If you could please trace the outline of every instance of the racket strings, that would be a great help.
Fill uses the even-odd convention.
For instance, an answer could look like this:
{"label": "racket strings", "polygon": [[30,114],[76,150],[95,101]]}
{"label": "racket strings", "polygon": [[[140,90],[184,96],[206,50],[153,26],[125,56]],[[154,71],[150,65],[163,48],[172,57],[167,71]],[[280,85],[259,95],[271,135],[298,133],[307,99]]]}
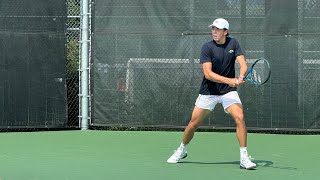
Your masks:
{"label": "racket strings", "polygon": [[269,66],[267,62],[265,61],[260,61],[256,63],[252,70],[251,80],[255,82],[261,84],[259,83],[263,83],[268,79],[269,73]]}
{"label": "racket strings", "polygon": [[245,80],[250,82],[255,85],[259,85],[263,84],[268,81],[269,78],[271,73],[269,64],[267,60],[263,59],[260,59],[256,61],[250,69],[248,73],[245,78]]}

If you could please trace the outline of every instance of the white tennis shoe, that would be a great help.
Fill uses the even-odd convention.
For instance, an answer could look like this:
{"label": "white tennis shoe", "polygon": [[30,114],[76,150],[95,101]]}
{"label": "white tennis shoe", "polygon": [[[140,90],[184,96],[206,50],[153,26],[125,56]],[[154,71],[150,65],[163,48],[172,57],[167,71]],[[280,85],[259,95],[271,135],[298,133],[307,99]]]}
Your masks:
{"label": "white tennis shoe", "polygon": [[258,166],[250,160],[253,159],[249,156],[245,157],[241,157],[240,162],[240,168],[246,169],[249,170],[254,169]]}
{"label": "white tennis shoe", "polygon": [[187,156],[187,151],[183,148],[179,147],[174,153],[167,161],[169,163],[177,163],[182,159],[186,158]]}

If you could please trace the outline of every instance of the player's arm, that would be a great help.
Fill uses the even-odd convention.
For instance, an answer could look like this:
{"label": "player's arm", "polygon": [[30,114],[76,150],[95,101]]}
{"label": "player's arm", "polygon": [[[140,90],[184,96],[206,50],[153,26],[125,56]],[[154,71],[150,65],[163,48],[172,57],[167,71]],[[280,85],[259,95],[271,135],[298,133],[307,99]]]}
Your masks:
{"label": "player's arm", "polygon": [[236,59],[240,66],[239,77],[238,83],[240,84],[244,83],[243,79],[248,67],[247,66],[247,65],[244,55],[240,55],[236,57]]}
{"label": "player's arm", "polygon": [[223,83],[227,84],[232,87],[238,86],[237,85],[237,79],[233,78],[229,78],[225,77],[213,72],[212,69],[212,63],[210,62],[206,62],[202,64],[204,74],[205,78],[211,81],[219,83]]}

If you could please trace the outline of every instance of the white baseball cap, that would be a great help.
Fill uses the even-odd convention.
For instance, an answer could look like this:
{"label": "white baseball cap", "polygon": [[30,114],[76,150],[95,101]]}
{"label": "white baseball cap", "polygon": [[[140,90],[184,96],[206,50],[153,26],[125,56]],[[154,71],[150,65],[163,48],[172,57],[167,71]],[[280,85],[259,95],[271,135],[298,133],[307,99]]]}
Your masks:
{"label": "white baseball cap", "polygon": [[219,19],[215,19],[212,24],[207,27],[213,27],[213,26],[218,28],[220,29],[224,29],[224,28],[228,30],[229,30],[229,25],[228,21],[222,18],[217,18]]}

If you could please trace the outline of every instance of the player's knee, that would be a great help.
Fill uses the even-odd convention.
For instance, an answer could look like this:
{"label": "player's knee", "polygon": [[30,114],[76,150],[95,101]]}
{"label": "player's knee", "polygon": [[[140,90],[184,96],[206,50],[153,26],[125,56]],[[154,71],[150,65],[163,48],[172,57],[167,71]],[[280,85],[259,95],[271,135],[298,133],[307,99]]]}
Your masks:
{"label": "player's knee", "polygon": [[188,126],[190,129],[195,130],[199,127],[199,123],[196,121],[191,121]]}
{"label": "player's knee", "polygon": [[242,113],[238,113],[238,114],[234,116],[234,117],[236,124],[240,125],[245,123],[244,120],[244,114]]}

